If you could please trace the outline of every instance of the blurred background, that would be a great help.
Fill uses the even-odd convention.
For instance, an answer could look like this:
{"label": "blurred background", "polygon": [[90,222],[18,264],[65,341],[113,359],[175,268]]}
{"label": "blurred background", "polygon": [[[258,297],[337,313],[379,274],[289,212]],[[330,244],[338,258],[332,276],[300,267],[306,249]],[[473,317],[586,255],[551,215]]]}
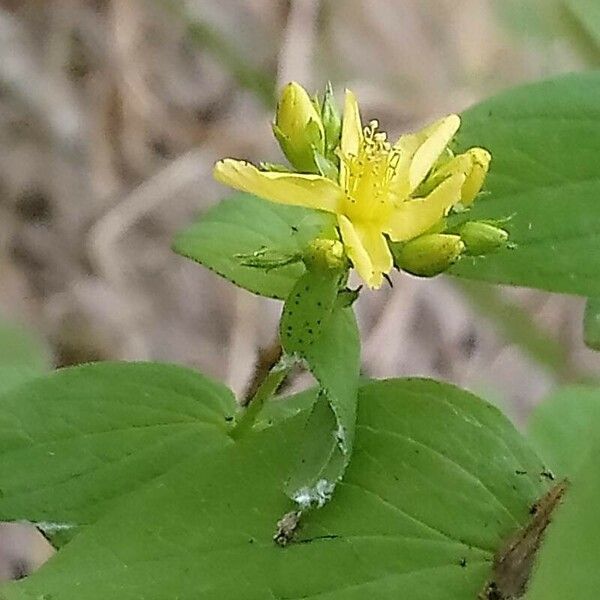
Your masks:
{"label": "blurred background", "polygon": [[[22,323],[46,344],[53,367],[106,359],[171,361],[185,364],[226,381],[240,396],[248,389],[257,365],[267,359],[275,343],[279,304],[253,296],[169,250],[173,235],[229,192],[212,181],[212,163],[223,156],[280,161],[270,127],[277,88],[293,78],[315,91],[330,79],[340,93],[348,86],[359,95],[365,119],[376,117],[393,136],[448,112],[458,112],[481,99],[512,85],[600,65],[600,51],[595,47],[581,0],[2,0],[0,5],[0,312],[7,320]],[[582,299],[521,289],[502,289],[440,277],[430,281],[395,274],[393,289],[362,294],[357,307],[363,335],[363,370],[368,376],[423,375],[457,383],[500,405],[519,424],[534,404],[556,385],[596,377],[600,371],[600,358],[582,345]],[[0,577],[20,574],[1,565],[19,552],[0,528]],[[43,558],[28,557],[23,573]]]}

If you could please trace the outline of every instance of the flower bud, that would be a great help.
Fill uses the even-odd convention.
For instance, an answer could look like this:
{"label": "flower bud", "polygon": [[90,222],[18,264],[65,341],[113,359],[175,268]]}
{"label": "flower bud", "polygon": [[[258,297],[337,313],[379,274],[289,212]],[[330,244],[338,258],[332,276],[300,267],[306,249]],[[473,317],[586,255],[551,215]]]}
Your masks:
{"label": "flower bud", "polygon": [[466,223],[460,227],[459,232],[461,238],[465,245],[466,253],[472,256],[477,256],[492,253],[502,248],[507,246],[508,239],[509,235],[507,231],[503,229],[484,221],[472,221]]}
{"label": "flower bud", "polygon": [[465,247],[459,235],[434,233],[423,235],[400,246],[395,246],[394,257],[396,266],[414,275],[424,277],[432,277],[445,271],[458,260]]}
{"label": "flower bud", "polygon": [[325,146],[325,135],[321,118],[307,92],[297,83],[291,82],[283,88],[279,101],[273,131],[283,152],[292,165],[299,171],[305,173],[318,173],[314,158],[314,151],[324,154]]}
{"label": "flower bud", "polygon": [[339,270],[346,266],[346,261],[344,253],[344,245],[338,240],[331,239],[317,238],[310,243],[305,252],[304,257],[304,262],[308,265],[319,268],[329,270]]}

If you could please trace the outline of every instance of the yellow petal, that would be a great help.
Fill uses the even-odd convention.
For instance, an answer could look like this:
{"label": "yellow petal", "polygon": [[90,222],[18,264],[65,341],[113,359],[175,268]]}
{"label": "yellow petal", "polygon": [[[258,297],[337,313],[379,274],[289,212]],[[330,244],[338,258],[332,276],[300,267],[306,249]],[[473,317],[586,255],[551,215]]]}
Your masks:
{"label": "yellow petal", "polygon": [[375,227],[359,227],[355,227],[358,233],[363,245],[370,257],[375,275],[374,279],[367,283],[372,287],[379,288],[383,279],[383,274],[387,274],[392,270],[393,264],[393,259],[386,239],[381,231]]}
{"label": "yellow petal", "polygon": [[213,173],[216,180],[235,189],[252,194],[273,202],[284,204],[301,206],[335,213],[344,196],[343,192],[337,184],[327,178],[317,175],[261,171],[248,162],[229,159],[223,159],[216,164]]}
{"label": "yellow petal", "polygon": [[357,99],[352,91],[346,89],[342,124],[341,141],[341,152],[345,155],[353,155],[357,157],[363,138],[361,119]]}
{"label": "yellow petal", "polygon": [[466,178],[462,188],[461,201],[464,206],[470,205],[480,191],[482,187],[486,177],[491,159],[490,153],[484,149],[475,147],[468,150],[465,154],[469,156],[472,160],[472,167]]}
{"label": "yellow petal", "polygon": [[473,166],[473,158],[467,152],[453,157],[440,168],[436,170],[432,178],[435,180],[441,181],[449,176],[456,174],[464,174],[466,178],[471,171]]}
{"label": "yellow petal", "polygon": [[386,239],[378,229],[371,226],[353,224],[345,215],[339,215],[338,221],[342,238],[347,254],[360,276],[371,288],[376,289],[380,287],[383,281],[383,275],[391,271],[393,264],[392,257]]}
{"label": "yellow petal", "polygon": [[473,158],[466,153],[452,157],[439,168],[435,168],[432,172],[419,187],[414,194],[419,197],[426,196],[438,186],[442,182],[449,177],[456,174],[463,174],[467,179],[473,168]]}
{"label": "yellow petal", "polygon": [[425,140],[418,148],[415,152],[410,165],[409,172],[409,181],[411,191],[415,189],[424,179],[454,136],[460,126],[460,118],[456,115],[449,115],[430,126],[426,128],[427,136]]}
{"label": "yellow petal", "polygon": [[464,174],[455,174],[444,181],[433,190],[427,197],[420,199],[407,200],[394,210],[385,230],[394,242],[407,241],[427,232],[446,215],[450,208],[461,201],[461,189],[465,179]]}

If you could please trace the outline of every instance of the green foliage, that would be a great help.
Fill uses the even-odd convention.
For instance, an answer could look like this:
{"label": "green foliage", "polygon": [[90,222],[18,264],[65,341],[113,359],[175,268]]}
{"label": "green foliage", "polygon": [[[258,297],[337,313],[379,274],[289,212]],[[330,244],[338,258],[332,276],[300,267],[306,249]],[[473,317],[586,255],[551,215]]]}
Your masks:
{"label": "green foliage", "polygon": [[297,281],[285,302],[280,323],[280,336],[283,349],[290,355],[296,354],[305,359],[309,347],[318,342],[330,319],[339,292],[342,274],[327,269],[309,269]]}
{"label": "green foliage", "polygon": [[530,424],[530,436],[543,455],[553,462],[561,476],[568,476],[570,484],[563,507],[558,510],[549,529],[537,563],[527,600],[561,600],[565,598],[594,598],[600,588],[600,545],[600,520],[598,516],[597,501],[600,494],[600,472],[598,468],[600,419],[600,388],[578,386],[560,390],[536,409]]}
{"label": "green foliage", "polygon": [[[554,485],[552,473],[497,409],[453,386],[424,380],[390,380],[360,384],[360,341],[352,304],[359,292],[345,289],[352,246],[334,239],[334,217],[315,210],[283,206],[238,193],[215,207],[175,239],[174,249],[253,293],[285,300],[279,331],[284,356],[263,380],[249,407],[239,411],[229,389],[185,368],[153,363],[97,363],[44,374],[48,363],[35,343],[10,328],[0,328],[0,520],[32,520],[62,548],[49,564],[30,578],[1,588],[0,600],[101,600],[303,599],[342,600],[407,597],[416,600],[476,598],[492,581],[504,596],[507,558],[518,557],[512,589],[521,589],[539,537],[539,502]],[[464,238],[432,232],[400,247],[396,260],[411,272],[430,276],[446,268],[467,247],[467,256],[453,270],[462,277],[584,295],[589,298],[585,321],[586,343],[600,348],[598,322],[600,290],[600,180],[596,158],[600,155],[600,72],[569,76],[508,91],[467,111],[456,147],[484,146],[494,154],[487,193],[467,215],[479,221],[464,225],[464,212],[448,218],[448,226]],[[551,468],[574,482],[542,553],[528,598],[591,597],[598,586],[598,521],[592,507],[600,489],[594,463],[600,420],[600,394],[596,388],[576,387],[563,390],[535,412],[529,435]],[[503,324],[535,358],[569,379],[562,349],[549,344],[519,312]],[[297,361],[317,379],[315,389],[275,402],[272,397]],[[463,288],[493,315],[507,307],[475,284],[464,282]],[[284,549],[273,542],[278,517],[299,521]],[[339,138],[339,118],[329,111],[327,136]],[[572,569],[562,560],[564,546],[579,563]],[[440,260],[435,269],[423,269],[423,256]],[[503,249],[509,235],[495,224],[508,228],[514,249]],[[333,161],[338,154],[329,144],[321,147]],[[294,130],[297,115],[291,107],[288,125]],[[315,112],[306,95],[305,112]],[[581,3],[569,0],[574,15]],[[587,569],[595,576],[584,582]]]}
{"label": "green foliage", "polygon": [[529,436],[540,454],[557,472],[560,477],[571,476],[579,470],[581,463],[585,460],[597,438],[600,430],[600,389],[596,387],[579,385],[562,388],[536,408],[529,422]]}
{"label": "green foliage", "polygon": [[484,102],[465,112],[457,141],[460,148],[479,145],[491,151],[493,158],[486,187],[489,194],[476,202],[470,212],[470,218],[501,218],[514,215],[506,227],[516,248],[485,257],[465,258],[452,269],[455,274],[471,278],[589,296],[600,296],[600,182],[597,158],[600,154],[600,120],[598,116],[598,98],[600,94],[600,72],[570,75],[510,90]]}
{"label": "green foliage", "polygon": [[[299,458],[285,489],[293,497],[297,497],[299,490],[303,490],[313,497],[316,484],[326,481],[329,487],[340,479],[350,459],[354,441],[358,382],[360,365],[360,341],[354,313],[351,309],[335,307],[317,343],[307,347],[300,355],[305,361],[319,384],[320,395],[307,421],[304,440],[299,453]],[[326,499],[319,494],[318,503]]]}
{"label": "green foliage", "polygon": [[545,542],[541,549],[526,600],[563,600],[567,598],[581,599],[596,598],[600,589],[600,546],[597,542],[600,538],[600,520],[598,516],[598,498],[600,494],[600,470],[598,464],[600,445],[596,436],[579,472],[572,480],[563,506],[559,508],[547,533]]}
{"label": "green foliage", "polygon": [[[173,462],[159,455],[169,447],[157,442],[154,460],[170,465],[166,470],[113,505],[96,522],[82,529],[43,569],[26,579],[3,587],[0,592],[2,600],[99,600],[230,599],[297,598],[358,599],[368,595],[382,600],[403,597],[419,600],[442,597],[448,600],[474,599],[490,576],[492,557],[506,538],[528,522],[530,504],[546,491],[548,484],[539,474],[543,466],[512,426],[495,408],[452,386],[424,380],[393,380],[369,383],[361,390],[355,453],[333,502],[303,516],[293,543],[282,549],[272,542],[276,517],[293,507],[280,488],[304,435],[306,411],[277,425],[251,433],[234,444],[217,445],[208,451],[199,444],[191,444],[186,458]],[[229,406],[220,392],[189,397],[180,381],[175,396],[164,390],[171,414],[195,415],[200,428],[209,414],[218,424],[219,409]],[[98,415],[54,399],[68,424],[81,431],[95,429]],[[54,500],[54,489],[46,488],[48,518],[59,519],[64,511]],[[128,427],[121,433],[124,443],[134,447],[138,430]],[[120,463],[109,463],[105,470],[119,472]],[[204,398],[212,398],[206,411],[201,410]],[[72,494],[76,496],[79,479],[73,479]],[[112,405],[112,392],[105,393],[106,405]],[[38,430],[29,432],[33,439],[43,434]],[[12,462],[15,456],[9,453],[5,461]]]}
{"label": "green foliage", "polygon": [[316,211],[271,203],[246,194],[236,194],[211,209],[196,223],[178,235],[174,243],[175,251],[204,265],[237,285],[262,296],[285,299],[305,269],[301,262],[269,270],[243,265],[236,255],[248,255],[266,248],[290,255],[303,251],[308,244],[324,230],[330,228],[332,223],[330,216]]}
{"label": "green foliage", "polygon": [[265,404],[260,416],[255,425],[255,429],[263,429],[290,418],[304,411],[308,411],[316,401],[318,394],[318,388],[314,387],[292,395],[275,397]]}
{"label": "green foliage", "polygon": [[0,396],[0,447],[2,454],[0,465],[0,520],[32,520],[50,536],[92,523],[110,507],[115,500],[141,487],[190,455],[197,455],[230,442],[227,433],[228,421],[235,411],[235,402],[231,392],[219,384],[182,367],[148,363],[97,363],[65,369],[33,380]]}

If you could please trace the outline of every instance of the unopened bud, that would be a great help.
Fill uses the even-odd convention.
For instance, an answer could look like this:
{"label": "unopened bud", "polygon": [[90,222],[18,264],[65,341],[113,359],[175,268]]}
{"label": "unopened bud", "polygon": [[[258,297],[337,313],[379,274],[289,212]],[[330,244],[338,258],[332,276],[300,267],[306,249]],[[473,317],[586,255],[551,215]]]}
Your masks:
{"label": "unopened bud", "polygon": [[478,256],[492,253],[507,246],[509,235],[507,231],[501,228],[486,222],[480,221],[472,221],[466,223],[460,227],[459,232],[461,238],[465,245],[466,253],[472,256]]}
{"label": "unopened bud", "polygon": [[396,248],[394,255],[396,266],[414,275],[425,277],[432,277],[445,271],[458,260],[465,247],[459,235],[436,233],[423,235]]}
{"label": "unopened bud", "polygon": [[317,238],[310,243],[305,252],[304,257],[304,261],[308,266],[329,270],[338,270],[344,268],[347,263],[345,257],[343,244],[338,240],[321,238]]}
{"label": "unopened bud", "polygon": [[324,154],[325,146],[325,135],[321,118],[306,90],[297,83],[291,82],[283,88],[279,101],[273,131],[285,156],[298,171],[306,173],[318,173],[314,158],[314,151]]}

